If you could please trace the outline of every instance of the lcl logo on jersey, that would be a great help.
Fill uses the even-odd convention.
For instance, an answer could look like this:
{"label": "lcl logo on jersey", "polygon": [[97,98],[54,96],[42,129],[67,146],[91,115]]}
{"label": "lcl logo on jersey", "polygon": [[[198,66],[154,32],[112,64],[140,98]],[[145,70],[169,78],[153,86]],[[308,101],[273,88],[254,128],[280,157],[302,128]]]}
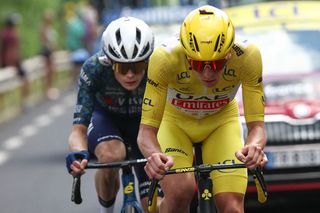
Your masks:
{"label": "lcl logo on jersey", "polygon": [[185,72],[182,72],[178,74],[177,75],[177,79],[178,81],[189,78],[191,77],[189,73],[187,71],[183,71]]}
{"label": "lcl logo on jersey", "polygon": [[213,88],[212,91],[215,92],[227,92],[235,88],[235,85],[230,85],[232,86],[228,86],[221,88]]}
{"label": "lcl logo on jersey", "polygon": [[152,105],[152,100],[148,98],[144,98],[143,100],[143,104],[149,106],[154,107],[153,103]]}
{"label": "lcl logo on jersey", "polygon": [[233,81],[235,77],[236,78],[237,77],[236,72],[234,69],[224,69],[223,75],[223,79],[227,81]]}
{"label": "lcl logo on jersey", "polygon": [[152,110],[152,109],[154,106],[154,104],[153,104],[151,99],[149,98],[144,98],[143,101],[142,111],[148,111]]}

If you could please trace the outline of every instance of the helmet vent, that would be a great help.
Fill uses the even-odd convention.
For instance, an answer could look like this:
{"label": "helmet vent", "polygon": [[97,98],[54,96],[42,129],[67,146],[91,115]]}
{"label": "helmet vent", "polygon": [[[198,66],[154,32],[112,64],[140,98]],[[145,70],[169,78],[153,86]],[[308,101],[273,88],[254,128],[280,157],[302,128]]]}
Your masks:
{"label": "helmet vent", "polygon": [[234,38],[232,38],[227,48],[228,50],[230,47],[233,43]]}
{"label": "helmet vent", "polygon": [[140,57],[144,56],[149,50],[150,49],[150,45],[149,42],[148,42],[143,51],[139,56]]}
{"label": "helmet vent", "polygon": [[128,57],[125,50],[124,46],[122,46],[121,49],[121,54],[122,54],[124,58],[128,59]]}
{"label": "helmet vent", "polygon": [[141,42],[141,32],[137,27],[136,30],[136,39],[139,45]]}
{"label": "helmet vent", "polygon": [[216,41],[215,48],[214,47],[214,52],[216,52],[217,51],[220,40],[220,35],[219,35]]}
{"label": "helmet vent", "polygon": [[206,10],[204,9],[200,9],[199,12],[200,15],[213,15],[214,13]]}
{"label": "helmet vent", "polygon": [[138,52],[138,48],[135,44],[134,49],[134,50],[132,58],[135,58]]}
{"label": "helmet vent", "polygon": [[119,58],[119,57],[114,51],[110,45],[108,45],[108,52],[114,56],[115,58]]}
{"label": "helmet vent", "polygon": [[118,29],[115,34],[116,36],[117,44],[120,45],[122,39],[121,38],[120,29]]}
{"label": "helmet vent", "polygon": [[199,47],[195,36],[193,35],[194,42],[196,50],[197,51],[199,52]]}
{"label": "helmet vent", "polygon": [[184,43],[182,38],[181,40],[180,38],[181,43],[185,50],[185,48],[186,48]]}

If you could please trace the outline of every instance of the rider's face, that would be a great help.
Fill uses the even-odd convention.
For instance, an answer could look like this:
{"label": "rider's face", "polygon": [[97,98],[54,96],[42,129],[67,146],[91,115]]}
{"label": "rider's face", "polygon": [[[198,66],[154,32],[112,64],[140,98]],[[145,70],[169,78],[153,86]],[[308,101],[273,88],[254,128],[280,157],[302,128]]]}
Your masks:
{"label": "rider's face", "polygon": [[231,56],[231,54],[229,54],[224,58],[219,60],[213,61],[198,61],[190,59],[188,59],[192,69],[196,72],[202,82],[205,86],[210,87],[214,86],[218,82],[220,74],[224,68],[228,60]]}
{"label": "rider's face", "polygon": [[139,86],[141,81],[143,78],[147,68],[147,62],[139,62],[135,63],[126,64],[122,63],[113,63],[113,68],[115,76],[115,77],[120,84],[126,89],[130,91],[134,90]]}
{"label": "rider's face", "polygon": [[197,72],[197,73],[200,78],[200,79],[205,86],[210,87],[214,86],[218,82],[220,74],[223,69],[222,67],[220,70],[215,70],[214,72],[212,67],[209,63],[205,63],[205,65],[201,73],[199,72]]}

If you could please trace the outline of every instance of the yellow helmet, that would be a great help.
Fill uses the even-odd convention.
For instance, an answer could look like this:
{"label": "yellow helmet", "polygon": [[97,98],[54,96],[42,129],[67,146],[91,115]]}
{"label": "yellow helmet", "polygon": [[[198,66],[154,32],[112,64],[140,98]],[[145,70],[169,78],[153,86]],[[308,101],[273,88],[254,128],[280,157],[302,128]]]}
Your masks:
{"label": "yellow helmet", "polygon": [[211,61],[221,59],[225,57],[233,45],[234,41],[234,27],[231,21],[225,12],[219,9],[208,5],[206,5],[201,7],[190,12],[186,17],[183,22],[181,26],[180,33],[180,41],[185,51],[186,55],[192,59],[202,61]]}

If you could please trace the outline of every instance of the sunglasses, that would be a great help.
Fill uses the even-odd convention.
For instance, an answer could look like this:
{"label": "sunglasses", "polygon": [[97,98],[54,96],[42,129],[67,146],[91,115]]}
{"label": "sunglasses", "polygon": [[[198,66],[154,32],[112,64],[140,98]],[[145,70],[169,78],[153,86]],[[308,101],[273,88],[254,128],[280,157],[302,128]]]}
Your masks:
{"label": "sunglasses", "polygon": [[216,72],[224,68],[225,65],[227,61],[226,59],[222,59],[213,61],[199,61],[195,60],[188,58],[190,59],[188,59],[191,66],[192,70],[194,70],[200,73],[202,73],[205,68],[209,66],[210,69],[214,72]]}
{"label": "sunglasses", "polygon": [[119,73],[123,75],[126,75],[129,71],[129,70],[131,71],[135,74],[139,74],[146,70],[148,66],[148,62],[146,61],[140,61],[142,62],[130,63],[121,63],[113,62],[112,65],[113,70],[114,70]]}

